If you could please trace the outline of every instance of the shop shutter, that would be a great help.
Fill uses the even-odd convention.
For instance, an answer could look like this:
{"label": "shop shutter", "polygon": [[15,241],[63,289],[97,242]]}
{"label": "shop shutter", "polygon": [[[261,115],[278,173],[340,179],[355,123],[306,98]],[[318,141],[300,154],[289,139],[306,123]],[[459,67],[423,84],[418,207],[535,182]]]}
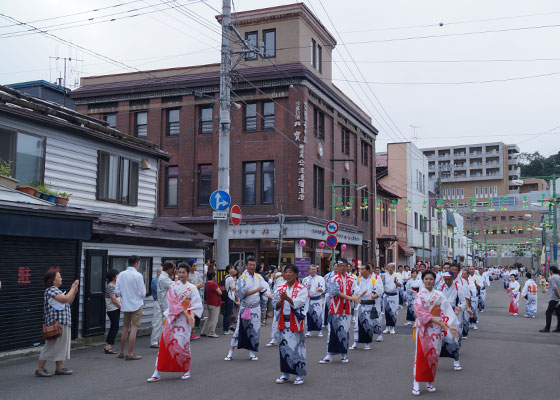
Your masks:
{"label": "shop shutter", "polygon": [[[43,284],[43,274],[51,268],[59,268],[63,282],[60,288],[63,292],[68,291],[72,283],[77,278],[79,257],[79,241],[73,240],[30,238],[7,236],[0,236],[0,280],[2,284],[0,291],[0,329],[2,336],[0,343],[0,352],[22,348],[41,345],[44,341],[41,336],[43,320],[43,296],[45,288]],[[73,324],[77,324],[75,309],[78,305],[77,298],[72,307]]]}

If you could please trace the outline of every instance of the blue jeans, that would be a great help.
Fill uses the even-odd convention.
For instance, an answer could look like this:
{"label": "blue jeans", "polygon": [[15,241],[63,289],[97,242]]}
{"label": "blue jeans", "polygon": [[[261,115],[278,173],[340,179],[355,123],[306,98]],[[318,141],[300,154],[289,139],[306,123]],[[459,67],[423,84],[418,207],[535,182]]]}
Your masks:
{"label": "blue jeans", "polygon": [[224,333],[229,331],[231,318],[233,311],[234,306],[234,302],[228,297],[226,300],[224,309],[223,324],[223,329]]}

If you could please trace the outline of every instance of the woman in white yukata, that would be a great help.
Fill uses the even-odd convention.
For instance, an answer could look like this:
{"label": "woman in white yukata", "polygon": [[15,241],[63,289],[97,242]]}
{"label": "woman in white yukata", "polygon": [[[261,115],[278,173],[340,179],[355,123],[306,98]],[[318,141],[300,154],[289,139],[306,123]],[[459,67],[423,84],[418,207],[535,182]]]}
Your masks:
{"label": "woman in white yukata", "polygon": [[414,304],[415,298],[421,287],[421,280],[418,276],[418,270],[411,270],[411,278],[407,282],[406,289],[407,313],[405,325],[413,325],[414,321],[416,320],[416,316],[414,310]]}
{"label": "woman in white yukata", "polygon": [[286,282],[280,285],[275,293],[273,301],[275,308],[275,312],[278,313],[278,325],[277,330],[279,338],[280,369],[282,374],[275,382],[279,384],[288,382],[290,374],[296,375],[294,385],[304,384],[303,378],[306,374],[306,353],[304,332],[305,328],[305,319],[307,311],[308,290],[306,286],[296,280],[300,270],[295,266],[291,264],[285,266],[284,271],[284,275]]}
{"label": "woman in white yukata", "polygon": [[519,282],[515,280],[515,275],[511,274],[509,277],[509,283],[507,291],[510,301],[509,313],[514,316],[517,316],[519,312],[520,292],[520,286]]}
{"label": "woman in white yukata", "polygon": [[522,290],[521,295],[526,299],[526,303],[525,307],[526,309],[525,318],[535,318],[537,310],[537,297],[538,287],[536,283],[532,278],[532,274],[528,271],[526,274],[527,279]]}
{"label": "woman in white yukata", "polygon": [[453,307],[447,300],[443,293],[433,288],[435,283],[436,275],[433,271],[427,270],[422,273],[422,278],[425,288],[420,290],[415,299],[415,311],[417,318],[414,333],[416,347],[413,372],[414,376],[412,395],[420,395],[420,389],[419,382],[426,382],[426,391],[431,392],[437,391],[433,384],[436,374],[442,342],[442,335],[451,334],[457,338],[458,322]]}

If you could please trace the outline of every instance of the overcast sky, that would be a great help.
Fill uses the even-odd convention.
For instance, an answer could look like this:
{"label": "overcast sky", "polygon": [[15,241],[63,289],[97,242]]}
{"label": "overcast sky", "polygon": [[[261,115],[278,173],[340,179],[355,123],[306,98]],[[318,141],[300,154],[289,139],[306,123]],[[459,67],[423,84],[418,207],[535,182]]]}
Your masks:
{"label": "overcast sky", "polygon": [[[333,76],[335,83],[367,111],[380,131],[377,151],[383,151],[387,142],[411,140],[416,126],[414,141],[419,148],[496,141],[519,144],[520,150],[548,155],[560,151],[560,3],[556,0],[472,0],[466,1],[418,0],[305,0],[339,42],[334,54]],[[0,48],[2,52],[0,79],[2,84],[41,79],[53,81],[62,74],[63,62],[48,57],[70,57],[81,61],[68,63],[67,83],[73,88],[78,77],[128,71],[126,66],[142,69],[166,68],[219,62],[219,27],[214,18],[221,6],[221,1],[157,0],[20,0],[1,2],[0,13],[41,28],[60,38],[97,53],[97,57],[85,51],[29,31],[29,26],[16,26],[4,17],[0,18]],[[233,3],[238,11],[292,3],[284,0],[238,0]],[[186,5],[182,13],[170,5]],[[52,18],[73,14],[65,18]]]}

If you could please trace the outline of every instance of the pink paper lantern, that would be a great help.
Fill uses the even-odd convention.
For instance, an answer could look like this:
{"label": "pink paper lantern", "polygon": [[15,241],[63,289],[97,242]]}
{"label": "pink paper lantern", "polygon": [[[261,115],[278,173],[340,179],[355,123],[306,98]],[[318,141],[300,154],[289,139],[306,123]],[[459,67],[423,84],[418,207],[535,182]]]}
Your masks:
{"label": "pink paper lantern", "polygon": [[344,250],[342,251],[346,250],[347,246],[346,244],[342,244],[341,246],[341,250]]}
{"label": "pink paper lantern", "polygon": [[319,248],[323,248],[325,247],[325,243],[324,241],[320,241],[318,244]]}
{"label": "pink paper lantern", "polygon": [[306,240],[304,239],[300,239],[299,241],[299,245],[302,247],[304,247],[306,244]]}

